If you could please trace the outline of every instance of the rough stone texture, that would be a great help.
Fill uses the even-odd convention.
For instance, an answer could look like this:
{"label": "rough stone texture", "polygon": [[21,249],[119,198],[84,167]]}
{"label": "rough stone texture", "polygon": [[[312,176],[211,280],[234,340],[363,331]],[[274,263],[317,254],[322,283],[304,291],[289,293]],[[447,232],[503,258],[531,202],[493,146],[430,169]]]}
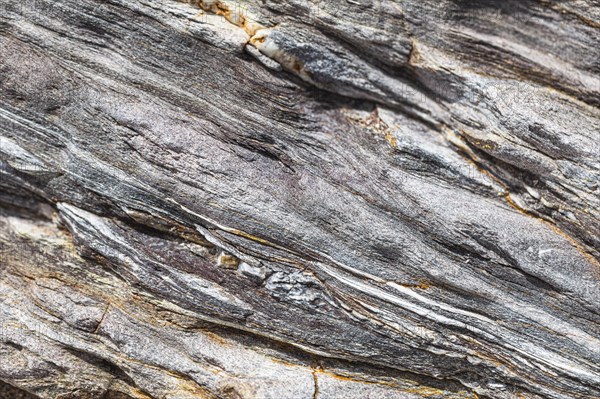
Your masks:
{"label": "rough stone texture", "polygon": [[35,399],[35,397],[25,391],[19,389],[7,384],[0,382],[0,397],[10,399]]}
{"label": "rough stone texture", "polygon": [[363,0],[342,1],[266,0],[249,3],[159,0],[2,0],[0,12],[0,380],[44,398],[499,398],[599,398],[600,390],[600,3],[590,0],[555,1]]}

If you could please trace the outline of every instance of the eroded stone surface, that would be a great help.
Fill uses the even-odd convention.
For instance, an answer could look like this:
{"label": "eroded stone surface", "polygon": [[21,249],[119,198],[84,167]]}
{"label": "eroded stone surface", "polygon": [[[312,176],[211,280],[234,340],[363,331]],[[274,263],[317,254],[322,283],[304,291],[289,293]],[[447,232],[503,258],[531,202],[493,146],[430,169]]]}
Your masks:
{"label": "eroded stone surface", "polygon": [[338,397],[441,398],[586,398],[599,396],[600,214],[600,85],[598,60],[600,8],[592,2],[398,2],[383,0],[342,2],[268,1],[257,3],[155,1],[42,1],[2,3],[0,19],[0,182],[2,266],[0,279],[2,327],[0,379],[44,397],[81,397],[334,398]]}

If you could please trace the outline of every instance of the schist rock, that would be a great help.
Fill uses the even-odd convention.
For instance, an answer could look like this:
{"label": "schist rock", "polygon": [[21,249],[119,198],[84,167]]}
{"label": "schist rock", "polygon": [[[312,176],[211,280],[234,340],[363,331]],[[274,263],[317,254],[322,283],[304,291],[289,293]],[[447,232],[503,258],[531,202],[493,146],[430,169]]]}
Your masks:
{"label": "schist rock", "polygon": [[600,10],[598,1],[320,0],[202,1],[145,0],[3,0],[0,6],[0,381],[22,391],[2,386],[2,398],[32,395],[39,398],[289,399],[394,398],[588,399],[600,397]]}

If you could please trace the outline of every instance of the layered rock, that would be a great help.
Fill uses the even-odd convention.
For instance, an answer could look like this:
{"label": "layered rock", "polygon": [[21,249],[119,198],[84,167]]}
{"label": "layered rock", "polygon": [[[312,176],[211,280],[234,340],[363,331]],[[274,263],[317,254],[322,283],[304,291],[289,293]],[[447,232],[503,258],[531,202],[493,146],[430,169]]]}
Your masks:
{"label": "layered rock", "polygon": [[592,2],[397,2],[386,0],[336,2],[266,1],[255,3],[157,1],[7,1],[3,2],[0,20],[0,195],[1,295],[0,379],[41,397],[228,398],[587,398],[600,396],[600,375],[600,144],[600,7]]}

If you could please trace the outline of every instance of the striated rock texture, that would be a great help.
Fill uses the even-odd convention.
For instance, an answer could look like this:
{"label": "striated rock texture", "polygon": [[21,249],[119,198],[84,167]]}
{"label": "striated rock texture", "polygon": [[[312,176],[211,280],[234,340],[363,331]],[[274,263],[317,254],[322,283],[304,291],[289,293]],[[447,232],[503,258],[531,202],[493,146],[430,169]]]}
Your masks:
{"label": "striated rock texture", "polygon": [[2,0],[0,7],[0,380],[40,398],[152,398],[319,399],[600,398],[600,3],[594,0],[485,1],[449,0],[258,0],[251,2],[148,0]]}

